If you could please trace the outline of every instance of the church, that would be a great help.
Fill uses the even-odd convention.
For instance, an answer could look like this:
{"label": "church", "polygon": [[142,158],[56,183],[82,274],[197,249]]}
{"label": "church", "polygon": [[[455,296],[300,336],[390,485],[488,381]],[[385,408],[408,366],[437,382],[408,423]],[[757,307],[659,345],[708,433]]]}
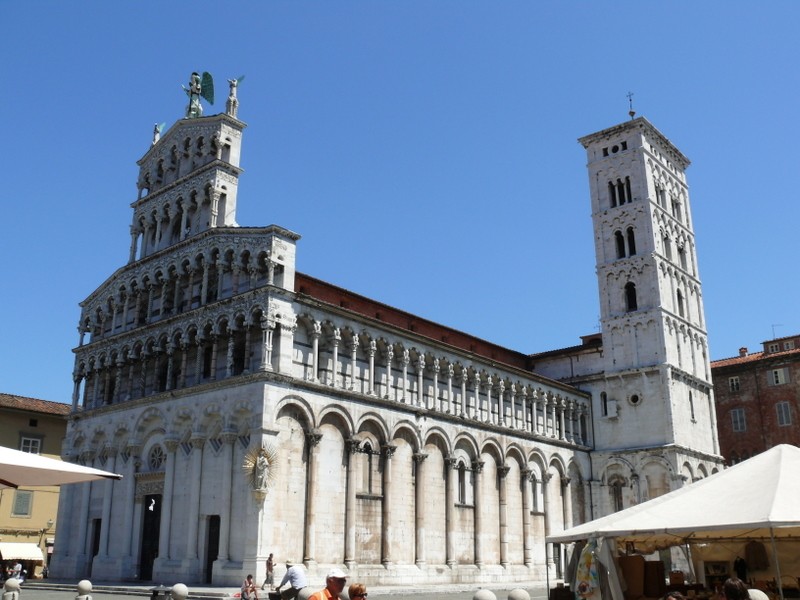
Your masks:
{"label": "church", "polygon": [[202,115],[203,78],[193,73],[185,115],[166,130],[156,127],[151,146],[140,160],[127,260],[81,303],[70,418],[62,453],[66,459],[123,474],[124,478],[62,487],[52,577],[238,585],[247,572],[262,578],[267,555],[304,564],[313,583],[334,565],[369,585],[539,582],[563,574],[565,549],[545,542],[545,536],[669,491],[721,469],[703,307],[683,154],[646,119],[639,117],[580,139],[587,153],[602,327],[578,346],[533,355],[506,348],[365,297],[294,269],[302,237],[278,225],[248,226],[236,222],[243,131],[236,80],[231,80],[225,113]]}

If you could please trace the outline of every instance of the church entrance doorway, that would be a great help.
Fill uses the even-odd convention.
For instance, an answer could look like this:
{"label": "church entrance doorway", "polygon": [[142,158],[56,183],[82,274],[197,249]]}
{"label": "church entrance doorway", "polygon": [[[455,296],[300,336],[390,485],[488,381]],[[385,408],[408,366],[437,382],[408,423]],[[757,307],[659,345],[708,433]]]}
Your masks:
{"label": "church entrance doorway", "polygon": [[213,562],[217,560],[218,556],[220,536],[220,515],[210,515],[208,522],[208,529],[206,549],[205,580],[206,584],[212,584]]}
{"label": "church entrance doorway", "polygon": [[153,566],[155,559],[158,555],[158,551],[160,532],[161,509],[162,495],[158,494],[145,496],[144,503],[144,510],[142,536],[140,552],[140,565],[139,580],[148,581],[152,580]]}

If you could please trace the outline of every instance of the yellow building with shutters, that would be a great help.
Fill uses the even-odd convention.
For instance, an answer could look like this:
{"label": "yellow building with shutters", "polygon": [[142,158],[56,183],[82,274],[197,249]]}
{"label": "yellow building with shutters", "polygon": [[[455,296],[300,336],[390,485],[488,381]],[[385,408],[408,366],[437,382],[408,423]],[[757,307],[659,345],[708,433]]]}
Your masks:
{"label": "yellow building with shutters", "polygon": [[[39,577],[52,549],[57,529],[58,486],[30,488],[0,488],[0,556],[4,569],[19,561],[27,571],[29,577]],[[38,399],[0,393],[0,446],[7,447],[60,459],[62,442],[66,431],[66,419],[70,409],[69,405]]]}

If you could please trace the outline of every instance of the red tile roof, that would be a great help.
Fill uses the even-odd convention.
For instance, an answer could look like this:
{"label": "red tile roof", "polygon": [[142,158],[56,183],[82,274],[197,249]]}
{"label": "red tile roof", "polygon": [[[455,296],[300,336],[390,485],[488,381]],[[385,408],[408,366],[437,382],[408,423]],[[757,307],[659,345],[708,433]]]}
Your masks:
{"label": "red tile roof", "polygon": [[65,416],[69,414],[71,410],[71,406],[66,404],[10,394],[0,393],[0,408],[8,408],[22,411]]}
{"label": "red tile roof", "polygon": [[524,370],[529,370],[529,360],[527,355],[501,346],[376,301],[302,273],[296,273],[295,289],[297,293],[306,295],[319,301],[348,310],[431,339],[475,354],[489,360],[493,360]]}
{"label": "red tile roof", "polygon": [[794,349],[777,352],[765,352],[761,351],[748,354],[744,356],[739,356],[712,361],[711,364],[712,369],[755,362],[764,359],[770,359],[778,357],[783,357],[800,356],[800,349]]}

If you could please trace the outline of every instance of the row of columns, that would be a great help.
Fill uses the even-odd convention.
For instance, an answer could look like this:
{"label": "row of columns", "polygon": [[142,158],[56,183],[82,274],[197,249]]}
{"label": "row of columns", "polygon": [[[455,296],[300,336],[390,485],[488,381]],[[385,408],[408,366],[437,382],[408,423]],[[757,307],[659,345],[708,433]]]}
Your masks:
{"label": "row of columns", "polygon": [[[317,447],[323,436],[317,430],[306,433],[308,457],[307,466],[307,485],[306,522],[303,562],[316,563],[316,521],[318,496],[316,487]],[[394,538],[393,501],[395,494],[392,477],[392,458],[396,449],[396,445],[386,444],[380,448],[383,459],[383,491],[381,535],[382,539],[381,562],[388,567],[394,563],[392,552]],[[356,517],[355,454],[359,452],[360,440],[348,439],[345,445],[347,456],[345,520],[344,561],[349,568],[356,564]],[[419,567],[426,564],[426,542],[425,521],[426,493],[423,466],[427,453],[413,453],[415,468],[415,562]],[[457,565],[456,528],[457,459],[453,457],[446,457],[445,497],[446,501],[446,565],[453,566]],[[483,541],[484,519],[482,506],[484,501],[480,478],[485,462],[477,460],[472,463],[474,494],[473,514],[474,518],[474,564],[482,567],[484,554]],[[505,567],[509,564],[508,505],[506,477],[511,469],[506,464],[497,467],[500,480],[498,499],[499,506],[500,564]],[[522,491],[523,562],[527,567],[533,563],[531,511],[528,486]],[[570,499],[569,478],[561,478],[565,527],[570,525],[572,508]],[[544,486],[545,535],[549,533],[551,526],[549,487]],[[526,469],[522,471],[523,481],[531,481],[535,475],[533,471]],[[552,563],[552,546],[549,545],[548,562]],[[546,474],[543,481],[548,482],[553,475]]]}
{"label": "row of columns", "polygon": [[[81,404],[85,407],[95,407],[105,404],[115,404],[122,398],[140,398],[152,393],[180,389],[207,381],[217,381],[218,362],[221,357],[220,349],[225,349],[225,369],[223,378],[234,376],[236,334],[244,328],[244,364],[241,372],[249,373],[254,366],[259,371],[272,371],[273,348],[275,328],[280,325],[263,317],[260,322],[259,354],[251,352],[254,337],[252,324],[246,321],[241,328],[229,327],[227,336],[213,332],[206,336],[198,335],[190,342],[182,340],[170,342],[165,349],[157,348],[149,352],[141,350],[137,354],[122,350],[112,362],[74,373],[72,401],[74,411]],[[205,349],[210,341],[211,347],[209,373],[207,377],[203,377]],[[162,370],[166,360],[166,370],[162,384],[157,386],[157,378]],[[81,383],[85,384],[81,403]],[[194,346],[194,360],[189,360]]]}
{"label": "row of columns", "polygon": [[[384,354],[383,371],[384,379],[380,381],[376,366],[377,342],[371,339],[366,349],[368,364],[364,379],[367,389],[361,391],[368,395],[381,397],[381,386],[383,399],[390,399],[392,390],[398,402],[497,425],[500,425],[570,442],[585,444],[587,439],[586,423],[588,405],[541,390],[528,390],[527,386],[507,385],[505,380],[495,376],[476,373],[470,378],[464,371],[457,378],[453,363],[448,363],[444,373],[445,383],[440,387],[441,361],[435,357],[428,368],[432,378],[432,390],[426,395],[425,374],[427,364],[424,355],[416,360],[416,393],[410,390],[412,382],[409,376],[410,351],[405,349],[402,355],[399,381],[394,381],[393,346],[388,346]],[[315,321],[311,335],[311,344],[309,380],[336,388],[359,391],[357,378],[359,338],[354,335],[349,345],[349,371],[343,359],[341,364],[342,378],[338,377],[340,367],[339,352],[341,337],[338,329],[334,330],[331,352],[333,367],[323,382],[320,377],[320,353],[321,323]],[[543,419],[540,425],[538,417],[541,408]],[[453,392],[460,387],[460,398]],[[472,389],[472,396],[468,397],[468,389]]]}
{"label": "row of columns", "polygon": [[[175,314],[259,287],[258,280],[264,277],[266,285],[274,285],[277,263],[267,257],[264,265],[256,264],[249,265],[230,264],[219,258],[209,264],[203,261],[199,267],[189,267],[184,274],[163,278],[157,282],[146,283],[141,287],[130,292],[120,292],[120,296],[108,299],[104,308],[95,313],[92,323],[83,322],[79,329],[79,345],[83,346],[86,333],[98,333],[101,338],[107,330],[111,334],[127,331],[140,326],[152,323],[170,314]],[[197,306],[192,305],[193,288],[196,283],[195,274],[199,268],[202,272]],[[230,274],[230,294],[224,293],[224,276]],[[156,300],[160,301],[158,318],[153,314]],[[172,301],[171,307],[167,313],[167,299]],[[132,324],[129,318],[131,310],[134,314]],[[95,341],[97,336],[93,334],[91,340]]]}

